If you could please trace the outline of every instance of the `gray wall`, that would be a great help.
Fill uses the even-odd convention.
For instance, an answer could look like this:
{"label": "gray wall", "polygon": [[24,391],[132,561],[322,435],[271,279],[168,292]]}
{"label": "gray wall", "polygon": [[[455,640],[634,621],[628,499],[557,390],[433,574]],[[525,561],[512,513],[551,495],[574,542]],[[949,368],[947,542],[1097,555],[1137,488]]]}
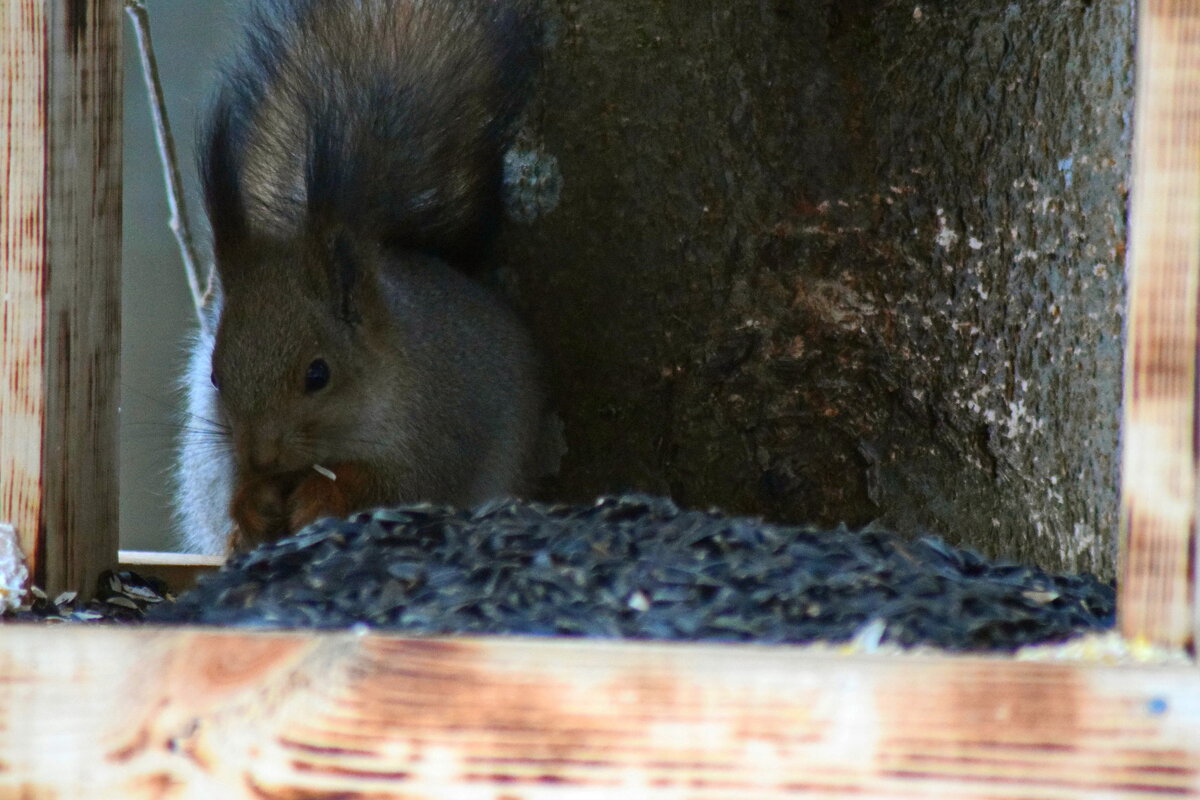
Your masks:
{"label": "gray wall", "polygon": [[[176,423],[175,381],[180,370],[184,335],[195,322],[178,252],[167,226],[168,216],[160,164],[153,137],[147,98],[133,35],[127,23],[126,32],[124,191],[122,398],[121,403],[121,547],[129,549],[165,549],[173,547],[168,509],[167,478]],[[199,216],[193,161],[194,115],[211,85],[213,60],[227,34],[230,19],[224,3],[183,0],[150,0],[152,23],[169,113],[180,152],[193,216]]]}

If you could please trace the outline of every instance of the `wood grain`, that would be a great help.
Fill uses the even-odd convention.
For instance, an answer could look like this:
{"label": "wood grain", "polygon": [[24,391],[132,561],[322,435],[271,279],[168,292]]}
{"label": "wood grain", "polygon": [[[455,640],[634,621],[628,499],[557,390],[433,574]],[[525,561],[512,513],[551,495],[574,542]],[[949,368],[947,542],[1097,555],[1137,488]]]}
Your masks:
{"label": "wood grain", "polygon": [[30,558],[36,554],[41,532],[41,482],[43,454],[44,388],[43,349],[46,184],[44,180],[46,107],[45,102],[46,67],[44,55],[45,15],[41,2],[7,2],[0,13],[0,74],[7,78],[0,81],[0,239],[0,519],[14,523],[22,549]]}
{"label": "wood grain", "polygon": [[1129,253],[1130,289],[1124,408],[1121,581],[1118,605],[1123,634],[1176,647],[1194,644],[1196,625],[1194,560],[1197,504],[1197,326],[1200,310],[1200,3],[1171,0],[1143,0],[1139,15],[1137,92]]}
{"label": "wood grain", "polygon": [[119,275],[121,179],[120,0],[10,0],[0,13],[0,60],[5,78],[0,86],[0,184],[7,187],[0,208],[0,297],[4,298],[0,330],[0,518],[14,522],[37,581],[51,590],[89,588],[98,571],[115,563],[117,544],[117,485],[116,450],[120,293]]}
{"label": "wood grain", "polygon": [[7,627],[0,639],[0,797],[242,798],[389,797],[420,798],[754,798],[864,797],[1031,798],[1200,796],[1200,674],[1190,668],[1115,668],[971,658],[880,658],[816,655],[794,648],[507,639],[406,639],[354,634],[296,635],[186,630],[51,629]]}

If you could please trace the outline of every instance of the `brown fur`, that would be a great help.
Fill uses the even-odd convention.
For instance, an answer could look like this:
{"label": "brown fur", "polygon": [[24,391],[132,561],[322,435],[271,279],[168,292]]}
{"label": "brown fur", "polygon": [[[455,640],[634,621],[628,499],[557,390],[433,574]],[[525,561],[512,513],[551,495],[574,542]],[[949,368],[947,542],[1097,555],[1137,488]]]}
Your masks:
{"label": "brown fur", "polygon": [[[533,24],[522,4],[486,0],[259,0],[248,24],[247,44],[226,77],[203,135],[201,169],[221,290],[215,338],[197,340],[186,384],[191,412],[218,425],[227,451],[214,457],[211,441],[184,435],[179,472],[179,515],[193,549],[244,548],[291,532],[315,518],[380,505],[420,500],[466,505],[526,488],[538,443],[542,399],[533,349],[523,328],[501,300],[466,275],[485,253],[500,210],[500,166],[532,69]],[[314,390],[306,377],[318,362],[328,365],[329,383]],[[336,483],[312,471],[315,463],[335,470]],[[229,510],[223,522],[212,505]]]}

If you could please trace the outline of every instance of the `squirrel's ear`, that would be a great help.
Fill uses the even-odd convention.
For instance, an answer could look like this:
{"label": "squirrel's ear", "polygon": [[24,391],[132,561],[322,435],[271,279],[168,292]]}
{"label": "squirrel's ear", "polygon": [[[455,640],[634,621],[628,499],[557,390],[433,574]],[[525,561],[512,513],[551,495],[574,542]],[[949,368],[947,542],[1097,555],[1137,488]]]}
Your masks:
{"label": "squirrel's ear", "polygon": [[378,299],[378,284],[372,260],[361,248],[349,232],[341,228],[326,235],[323,242],[324,258],[324,274],[321,281],[329,289],[328,296],[338,318],[349,324],[358,324],[371,315],[371,310]]}
{"label": "squirrel's ear", "polygon": [[337,311],[339,318],[348,323],[354,324],[361,321],[360,298],[363,280],[362,271],[362,260],[348,235],[343,231],[339,231],[331,236],[328,246],[328,277],[334,290],[332,294],[337,304]]}
{"label": "squirrel's ear", "polygon": [[217,264],[245,248],[248,230],[245,203],[239,180],[240,166],[238,135],[233,105],[226,92],[222,92],[216,99],[205,126],[200,130],[199,155],[199,170],[205,206],[212,231],[214,254]]}

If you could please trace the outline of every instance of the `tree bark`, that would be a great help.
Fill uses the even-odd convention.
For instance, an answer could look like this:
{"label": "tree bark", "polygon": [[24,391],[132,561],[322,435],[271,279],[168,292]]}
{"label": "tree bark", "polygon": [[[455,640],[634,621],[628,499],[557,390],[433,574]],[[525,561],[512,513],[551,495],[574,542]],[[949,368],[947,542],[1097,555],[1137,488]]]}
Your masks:
{"label": "tree bark", "polygon": [[544,493],[574,500],[625,487],[667,493],[686,504],[761,514],[775,520],[882,524],[904,531],[932,530],[948,540],[1058,568],[1113,572],[1116,535],[1125,198],[1131,132],[1133,3],[1126,0],[1056,0],[899,3],[888,0],[670,0],[605,3],[550,0],[550,53],[531,126],[559,161],[564,181],[560,207],[532,225],[509,231],[502,244],[520,299],[545,355],[569,448],[562,471]]}

